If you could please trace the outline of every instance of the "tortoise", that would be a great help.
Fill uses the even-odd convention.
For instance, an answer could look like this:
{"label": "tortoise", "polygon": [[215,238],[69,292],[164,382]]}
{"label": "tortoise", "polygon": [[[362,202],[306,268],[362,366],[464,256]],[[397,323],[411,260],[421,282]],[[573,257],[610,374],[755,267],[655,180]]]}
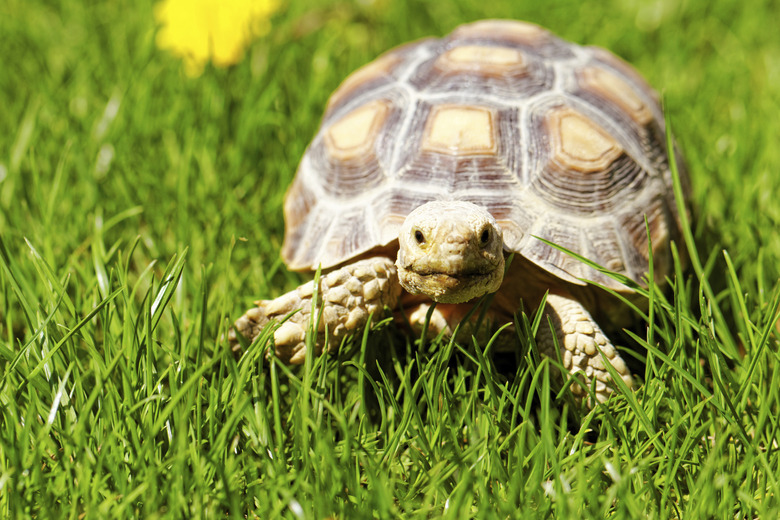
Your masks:
{"label": "tortoise", "polygon": [[[603,287],[630,298],[630,288],[567,253],[567,249],[643,286],[652,253],[655,281],[662,285],[671,271],[670,242],[679,236],[679,217],[674,199],[662,111],[656,94],[632,67],[604,49],[570,44],[535,24],[505,20],[486,20],[460,26],[443,39],[425,39],[394,48],[350,75],[330,97],[318,132],[305,152],[284,203],[285,233],[281,255],[291,270],[322,270],[316,292],[313,280],[276,299],[260,301],[236,321],[229,338],[235,350],[240,349],[238,334],[251,341],[274,319],[282,322],[273,333],[275,356],[295,365],[305,361],[305,336],[312,317],[312,296],[320,294],[314,317],[320,316],[316,351],[321,352],[327,334],[331,348],[387,308],[400,310],[418,331],[430,313],[427,332],[451,334],[480,296],[494,292],[488,315],[494,323],[510,322],[517,311],[542,308],[553,327],[542,325],[536,342],[541,353],[560,359],[568,372],[580,375],[602,402],[618,387],[605,365],[608,361],[629,389],[634,384],[629,368],[595,319],[615,327],[627,315]],[[576,395],[588,394],[583,386],[571,385]]]}

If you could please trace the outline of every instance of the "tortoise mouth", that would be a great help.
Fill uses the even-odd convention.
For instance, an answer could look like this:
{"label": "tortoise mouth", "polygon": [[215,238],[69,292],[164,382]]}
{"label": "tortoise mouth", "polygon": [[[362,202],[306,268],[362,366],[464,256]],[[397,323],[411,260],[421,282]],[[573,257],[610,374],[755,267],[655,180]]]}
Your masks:
{"label": "tortoise mouth", "polygon": [[429,273],[417,273],[420,277],[441,285],[444,287],[453,288],[456,286],[475,282],[486,277],[487,273],[480,273],[470,274],[462,273],[454,274],[439,272],[431,272]]}
{"label": "tortoise mouth", "polygon": [[498,268],[461,272],[442,272],[428,269],[419,271],[409,268],[399,267],[399,279],[402,286],[412,294],[423,294],[440,303],[462,303],[483,295],[497,290],[503,278],[503,270]]}
{"label": "tortoise mouth", "polygon": [[463,271],[445,270],[439,270],[430,268],[424,269],[415,269],[414,266],[410,266],[409,269],[419,275],[424,277],[431,276],[438,276],[455,279],[456,280],[464,280],[473,279],[486,276],[490,276],[495,270],[495,266],[487,266],[477,269],[472,269]]}

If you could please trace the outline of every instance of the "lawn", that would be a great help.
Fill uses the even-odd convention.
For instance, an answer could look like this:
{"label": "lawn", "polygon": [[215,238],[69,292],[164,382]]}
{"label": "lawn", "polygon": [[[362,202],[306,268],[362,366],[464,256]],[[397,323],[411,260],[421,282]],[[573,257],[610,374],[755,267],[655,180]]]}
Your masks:
{"label": "lawn", "polygon": [[[207,65],[200,76],[188,75],[178,57],[157,47],[153,1],[5,0],[0,6],[0,396],[0,517],[7,518],[371,518],[757,518],[780,517],[780,392],[778,310],[780,299],[780,146],[780,37],[777,32],[778,2],[638,0],[519,2],[515,0],[308,2],[289,0],[271,18],[270,32],[255,41],[238,64],[228,69]],[[649,290],[650,312],[617,338],[641,384],[589,412],[555,389],[555,364],[540,360],[529,341],[513,361],[485,356],[485,345],[405,338],[390,322],[376,323],[333,355],[312,358],[295,370],[263,358],[264,340],[236,359],[226,347],[225,330],[257,297],[279,296],[304,280],[280,262],[283,195],[331,93],[347,74],[394,45],[425,36],[445,34],[460,23],[489,16],[534,21],[575,42],[604,46],[630,62],[661,92],[675,138],[685,155],[692,186],[690,234],[678,247],[694,259],[667,291]]]}

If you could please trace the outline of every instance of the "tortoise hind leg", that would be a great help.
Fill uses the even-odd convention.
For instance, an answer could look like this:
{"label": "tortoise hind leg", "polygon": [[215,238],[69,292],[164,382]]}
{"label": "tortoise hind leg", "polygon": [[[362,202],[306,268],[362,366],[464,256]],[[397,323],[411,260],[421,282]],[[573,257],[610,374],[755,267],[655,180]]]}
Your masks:
{"label": "tortoise hind leg", "polygon": [[[601,402],[605,401],[614,390],[612,378],[604,365],[605,357],[630,389],[633,385],[633,379],[623,359],[582,304],[568,295],[550,293],[547,298],[547,315],[552,318],[564,366],[570,373],[583,375],[588,386],[595,380],[596,398]],[[538,344],[540,352],[555,359],[555,342],[547,323],[543,322],[539,332]],[[575,395],[582,396],[585,392],[583,388],[575,384],[570,387]],[[599,351],[604,354],[603,358]]]}
{"label": "tortoise hind leg", "polygon": [[[327,333],[330,345],[337,347],[344,336],[362,330],[371,315],[380,315],[384,307],[395,308],[402,289],[399,283],[394,263],[389,257],[374,257],[352,263],[323,275],[320,279],[318,305],[314,315],[315,320],[322,309],[316,342],[317,354],[322,351]],[[294,313],[275,330],[273,338],[276,356],[286,363],[297,364],[303,363],[306,351],[305,341],[306,331],[311,327],[314,280],[273,300],[256,301],[257,306],[249,310],[236,321],[228,336],[231,347],[234,351],[239,350],[238,333],[250,342],[258,336],[267,323],[275,319],[281,321],[289,315]]]}

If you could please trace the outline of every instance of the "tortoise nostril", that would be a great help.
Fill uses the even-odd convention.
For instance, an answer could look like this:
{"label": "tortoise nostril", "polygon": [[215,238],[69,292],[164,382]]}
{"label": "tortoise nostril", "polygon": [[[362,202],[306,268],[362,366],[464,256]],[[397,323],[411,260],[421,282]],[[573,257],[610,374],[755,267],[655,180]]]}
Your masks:
{"label": "tortoise nostril", "polygon": [[448,244],[457,245],[461,246],[467,244],[470,240],[468,236],[458,232],[453,233],[446,236],[446,243]]}
{"label": "tortoise nostril", "polygon": [[480,241],[482,246],[483,246],[487,245],[490,240],[491,234],[489,228],[485,228],[482,232],[480,236]]}

